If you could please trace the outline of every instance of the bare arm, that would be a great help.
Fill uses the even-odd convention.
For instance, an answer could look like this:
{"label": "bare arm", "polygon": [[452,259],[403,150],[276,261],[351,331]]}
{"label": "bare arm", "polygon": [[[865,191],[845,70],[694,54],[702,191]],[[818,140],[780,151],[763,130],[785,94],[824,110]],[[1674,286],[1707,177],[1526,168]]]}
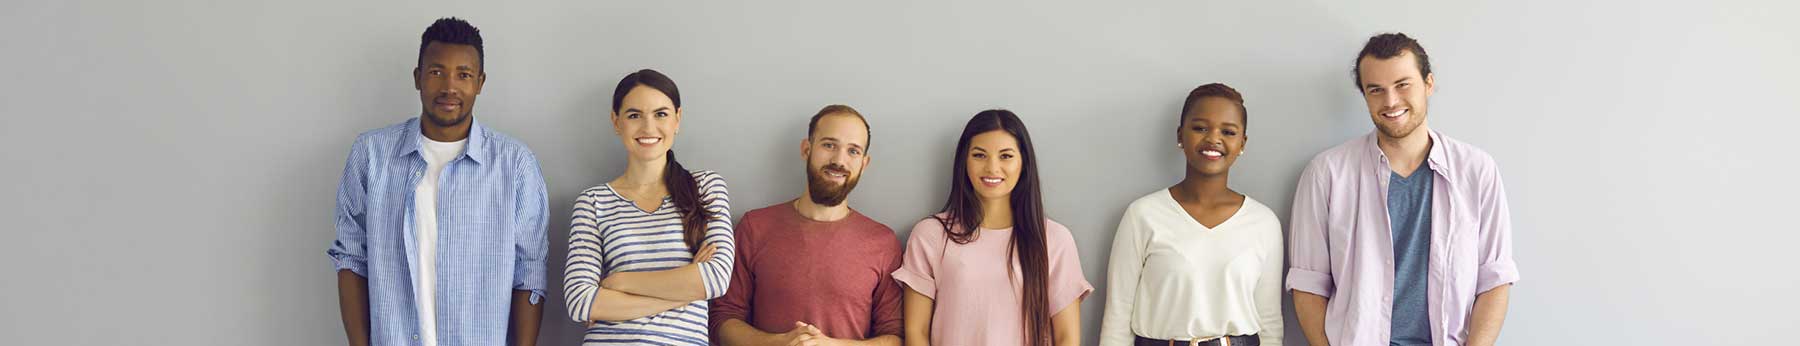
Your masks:
{"label": "bare arm", "polygon": [[930,346],[930,331],[935,303],[933,299],[922,294],[907,286],[902,304],[904,325],[904,334],[903,341],[906,346]]}
{"label": "bare arm", "polygon": [[825,346],[899,346],[901,342],[900,337],[893,335],[882,335],[872,338],[864,340],[846,339],[834,339],[830,338],[814,326],[802,324],[797,330],[804,332],[800,338],[801,341],[812,340],[820,341],[815,344]]}
{"label": "bare arm", "polygon": [[756,328],[741,320],[735,319],[728,319],[720,324],[714,335],[721,345],[732,346],[751,346],[774,345],[786,346],[797,334],[792,331],[780,334],[766,332]]}
{"label": "bare arm", "polygon": [[1082,299],[1077,299],[1076,301],[1060,311],[1052,315],[1051,320],[1053,330],[1054,344],[1060,346],[1078,346],[1081,340],[1080,319],[1081,303]]}
{"label": "bare arm", "polygon": [[370,330],[368,296],[367,282],[365,278],[347,269],[338,271],[338,284],[341,315],[349,345],[356,346],[367,346],[370,342]]}
{"label": "bare arm", "polygon": [[509,321],[508,335],[512,345],[519,346],[536,346],[541,323],[543,305],[530,303],[531,291],[524,291],[514,290]]}
{"label": "bare arm", "polygon": [[901,340],[898,336],[892,335],[882,335],[866,340],[849,340],[843,344],[845,345],[852,346],[901,346]]}
{"label": "bare arm", "polygon": [[1473,309],[1467,346],[1490,346],[1495,344],[1501,329],[1507,310],[1511,284],[1505,284],[1478,295]]}
{"label": "bare arm", "polygon": [[1329,344],[1324,328],[1325,317],[1328,300],[1322,296],[1298,290],[1292,290],[1295,311],[1302,331],[1309,343],[1314,346],[1325,346]]}
{"label": "bare arm", "polygon": [[802,322],[796,322],[794,328],[779,334],[766,332],[737,319],[730,319],[721,323],[716,335],[722,345],[731,346],[891,346],[900,346],[900,338],[893,335],[882,335],[866,340],[844,339],[834,339],[827,336],[816,327]]}

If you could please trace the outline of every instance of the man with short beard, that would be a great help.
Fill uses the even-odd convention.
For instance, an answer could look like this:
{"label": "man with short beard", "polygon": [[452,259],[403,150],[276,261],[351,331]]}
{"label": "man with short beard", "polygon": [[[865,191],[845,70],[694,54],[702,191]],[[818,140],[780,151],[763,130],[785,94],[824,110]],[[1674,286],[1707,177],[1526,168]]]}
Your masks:
{"label": "man with short beard", "polygon": [[1494,345],[1505,316],[1510,288],[1520,277],[1512,256],[1510,212],[1497,163],[1485,151],[1432,130],[1427,124],[1428,98],[1436,88],[1427,53],[1418,42],[1401,33],[1373,36],[1358,55],[1353,73],[1376,130],[1318,154],[1302,173],[1293,202],[1289,242],[1290,268],[1287,280],[1301,329],[1312,345],[1414,346]]}
{"label": "man with short beard", "polygon": [[862,115],[849,106],[827,105],[811,118],[807,137],[800,142],[808,180],[805,196],[748,212],[735,226],[738,256],[727,293],[713,302],[710,314],[713,343],[727,345],[899,345],[902,322],[900,312],[900,286],[886,274],[897,270],[903,261],[900,243],[893,230],[851,209],[845,201],[871,159],[867,154],[871,130]]}

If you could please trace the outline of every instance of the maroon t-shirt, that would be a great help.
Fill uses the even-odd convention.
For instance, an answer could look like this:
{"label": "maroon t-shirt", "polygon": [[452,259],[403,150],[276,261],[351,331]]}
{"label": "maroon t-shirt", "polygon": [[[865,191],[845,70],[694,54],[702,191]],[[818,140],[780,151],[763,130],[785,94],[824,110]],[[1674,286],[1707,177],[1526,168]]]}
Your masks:
{"label": "maroon t-shirt", "polygon": [[727,292],[713,301],[709,311],[711,327],[715,330],[727,319],[739,319],[765,332],[782,333],[792,329],[796,320],[814,325],[830,337],[842,339],[866,339],[882,335],[900,335],[903,329],[900,308],[901,288],[889,275],[902,265],[902,249],[896,234],[888,227],[852,210],[846,218],[832,222],[820,222],[805,218],[788,201],[748,212],[734,227],[738,255]]}

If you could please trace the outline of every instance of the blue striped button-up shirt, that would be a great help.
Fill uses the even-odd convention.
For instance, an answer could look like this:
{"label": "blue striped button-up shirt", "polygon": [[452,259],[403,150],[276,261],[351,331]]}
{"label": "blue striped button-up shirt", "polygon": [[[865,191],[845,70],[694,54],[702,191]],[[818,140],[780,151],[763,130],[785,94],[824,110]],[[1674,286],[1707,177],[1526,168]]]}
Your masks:
{"label": "blue striped button-up shirt", "polygon": [[[475,123],[471,127],[466,151],[447,164],[440,176],[437,204],[436,320],[439,345],[500,345],[505,342],[513,291],[529,291],[534,305],[542,299],[545,285],[546,227],[546,189],[536,158],[523,143]],[[337,195],[335,212],[336,238],[327,251],[337,270],[349,270],[368,279],[372,345],[421,345],[412,272],[418,271],[414,192],[428,166],[421,152],[421,131],[418,117],[403,123],[363,133],[356,140],[348,157]]]}

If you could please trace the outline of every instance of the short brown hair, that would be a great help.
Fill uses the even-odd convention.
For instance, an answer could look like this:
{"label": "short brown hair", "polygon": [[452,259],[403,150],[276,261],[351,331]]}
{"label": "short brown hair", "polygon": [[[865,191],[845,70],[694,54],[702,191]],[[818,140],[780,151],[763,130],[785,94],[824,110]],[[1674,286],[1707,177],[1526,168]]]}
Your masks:
{"label": "short brown hair", "polygon": [[1242,126],[1247,129],[1248,115],[1242,95],[1234,89],[1224,84],[1218,83],[1212,83],[1198,86],[1190,92],[1185,100],[1181,113],[1178,117],[1178,128],[1182,126],[1185,122],[1186,118],[1193,110],[1201,99],[1208,97],[1216,97],[1225,99],[1231,101],[1236,105],[1244,119]]}
{"label": "short brown hair", "polygon": [[1391,59],[1398,56],[1403,52],[1410,52],[1415,58],[1416,63],[1422,77],[1429,76],[1431,72],[1429,57],[1424,48],[1415,40],[1402,33],[1383,33],[1370,38],[1357,56],[1353,64],[1353,73],[1356,89],[1360,92],[1364,91],[1360,74],[1360,63],[1363,57],[1373,57],[1379,60]]}
{"label": "short brown hair", "polygon": [[[868,141],[872,143],[872,130],[866,119],[856,110],[850,106],[839,104],[826,105],[810,118],[808,129],[808,138],[811,138],[815,131],[818,123],[824,116],[841,113],[847,114],[855,117],[865,125],[865,130],[868,134]],[[864,146],[866,151],[870,144],[865,142]]]}

